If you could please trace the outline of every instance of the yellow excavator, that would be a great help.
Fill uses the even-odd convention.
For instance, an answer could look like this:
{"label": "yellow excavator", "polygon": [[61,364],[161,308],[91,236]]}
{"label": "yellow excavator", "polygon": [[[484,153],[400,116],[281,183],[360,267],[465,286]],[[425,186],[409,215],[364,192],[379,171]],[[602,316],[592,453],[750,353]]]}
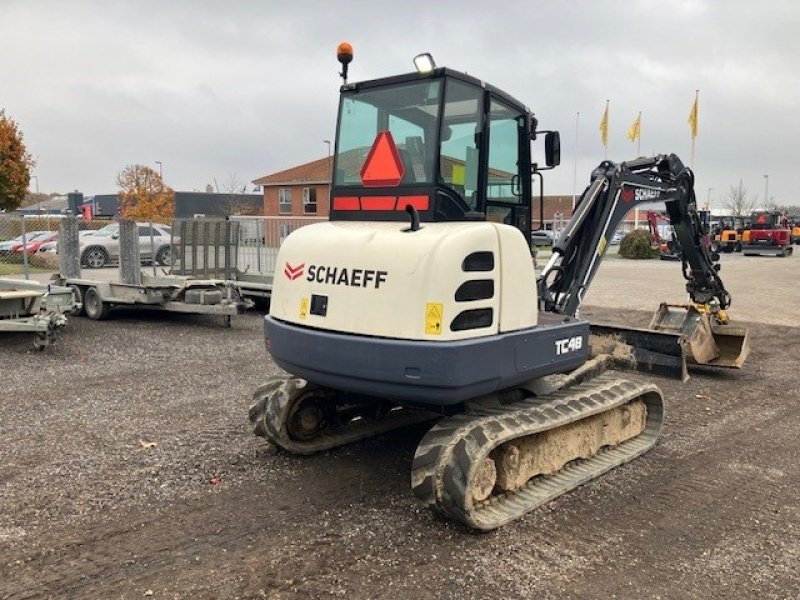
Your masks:
{"label": "yellow excavator", "polygon": [[[533,183],[538,181],[542,199],[542,173],[560,163],[560,138],[556,131],[540,131],[532,111],[508,94],[470,75],[435,66],[429,54],[417,56],[415,73],[356,83],[346,82],[353,49],[343,43],[338,51],[342,72],[329,221],[297,229],[281,245],[265,333],[271,358],[287,373],[274,377],[256,390],[249,416],[256,434],[294,454],[311,454],[414,423],[432,423],[415,452],[411,475],[413,494],[439,513],[479,530],[491,530],[647,451],[656,443],[663,421],[663,395],[655,384],[626,378],[616,369],[629,368],[686,378],[688,363],[740,368],[748,350],[747,331],[728,322],[730,298],[718,274],[717,256],[708,250],[696,206],[693,174],[674,154],[598,165],[541,273],[533,265],[530,242]],[[619,222],[637,205],[663,200],[679,243],[690,306],[661,306],[649,328],[633,329],[593,325],[579,316],[580,306]],[[543,165],[533,159],[532,142],[544,138]]]}

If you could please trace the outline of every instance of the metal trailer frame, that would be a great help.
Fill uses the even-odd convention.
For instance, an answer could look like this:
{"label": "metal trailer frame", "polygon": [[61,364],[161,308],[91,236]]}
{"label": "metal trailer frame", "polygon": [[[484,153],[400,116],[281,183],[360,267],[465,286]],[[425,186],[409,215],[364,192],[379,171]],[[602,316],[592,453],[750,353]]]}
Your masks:
{"label": "metal trailer frame", "polygon": [[231,325],[231,316],[242,314],[253,305],[252,301],[244,299],[231,281],[212,278],[199,279],[183,275],[150,275],[141,270],[138,236],[135,223],[131,221],[120,221],[120,253],[119,280],[86,279],[81,276],[77,220],[65,220],[59,240],[60,274],[57,279],[58,283],[73,290],[81,303],[80,313],[96,320],[108,319],[111,309],[117,306],[139,306],[151,309],[190,314],[202,314],[223,316],[226,327]]}
{"label": "metal trailer frame", "polygon": [[[207,278],[218,278],[231,281],[242,297],[269,300],[271,296],[275,256],[270,254],[271,250],[277,253],[277,248],[268,248],[268,228],[264,217],[209,217],[177,218],[172,221],[173,245],[171,272],[176,274]],[[305,218],[292,217],[296,220]]]}
{"label": "metal trailer frame", "polygon": [[242,314],[253,304],[249,301],[241,299],[240,295],[231,282],[220,280],[201,280],[175,275],[152,276],[142,273],[140,284],[77,278],[60,278],[60,283],[73,290],[83,303],[80,313],[96,320],[103,320],[109,317],[111,309],[120,306],[137,306],[170,312],[224,316],[226,326],[230,326],[230,316]]}
{"label": "metal trailer frame", "polygon": [[31,332],[35,334],[33,344],[35,349],[41,351],[56,341],[58,330],[67,324],[66,314],[72,314],[82,308],[72,288],[51,284],[41,284],[37,282],[22,280],[0,279],[0,332]]}

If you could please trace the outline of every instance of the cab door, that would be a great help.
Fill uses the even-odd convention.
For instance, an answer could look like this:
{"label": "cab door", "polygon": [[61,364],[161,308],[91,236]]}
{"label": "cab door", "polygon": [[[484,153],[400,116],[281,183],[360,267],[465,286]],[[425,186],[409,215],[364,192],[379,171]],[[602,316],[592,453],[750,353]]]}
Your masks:
{"label": "cab door", "polygon": [[531,233],[530,180],[530,169],[524,166],[530,164],[529,133],[526,126],[527,116],[525,112],[511,106],[492,96],[488,118],[488,137],[486,191],[486,220],[509,224],[520,230],[529,244]]}

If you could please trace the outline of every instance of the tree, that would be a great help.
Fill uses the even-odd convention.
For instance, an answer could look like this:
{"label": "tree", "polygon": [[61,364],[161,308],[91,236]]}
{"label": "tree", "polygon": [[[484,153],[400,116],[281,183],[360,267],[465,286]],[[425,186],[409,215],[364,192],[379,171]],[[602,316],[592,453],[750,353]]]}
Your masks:
{"label": "tree", "polygon": [[247,201],[243,201],[236,196],[246,192],[246,186],[236,173],[229,173],[227,181],[223,183],[223,190],[229,195],[223,202],[225,210],[228,215],[258,215],[262,213],[261,208],[253,205]]}
{"label": "tree", "polygon": [[151,221],[165,223],[171,222],[175,208],[174,201],[175,193],[173,189],[165,185],[159,173],[144,165],[129,165],[117,176],[117,183],[121,190],[118,194],[120,201],[120,215],[124,218],[139,221]]}
{"label": "tree", "polygon": [[23,140],[23,136],[15,121],[6,116],[4,110],[0,110],[0,210],[15,210],[23,201],[30,182],[30,173],[35,164],[34,160],[27,150]]}
{"label": "tree", "polygon": [[723,200],[723,207],[727,209],[731,214],[731,216],[738,217],[749,215],[755,207],[757,197],[751,200],[748,196],[748,190],[743,184],[742,178],[736,186],[731,185],[727,200]]}

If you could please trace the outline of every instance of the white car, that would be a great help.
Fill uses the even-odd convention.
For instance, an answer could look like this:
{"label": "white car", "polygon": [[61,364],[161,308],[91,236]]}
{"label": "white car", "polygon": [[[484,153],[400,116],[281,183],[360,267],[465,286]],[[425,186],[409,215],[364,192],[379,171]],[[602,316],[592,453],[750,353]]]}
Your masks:
{"label": "white car", "polygon": [[[45,243],[40,246],[38,252],[45,254],[57,254],[58,243],[57,239],[46,243]],[[94,234],[95,230],[82,230],[78,232],[81,238],[85,236]]]}
{"label": "white car", "polygon": [[[99,268],[119,260],[119,223],[112,223],[104,227],[80,238],[81,266],[91,268]],[[153,224],[151,229],[150,223],[137,223],[139,238],[140,255],[142,262],[152,262],[154,258],[159,265],[166,266],[171,265],[171,244],[172,240],[171,227],[163,224]]]}

